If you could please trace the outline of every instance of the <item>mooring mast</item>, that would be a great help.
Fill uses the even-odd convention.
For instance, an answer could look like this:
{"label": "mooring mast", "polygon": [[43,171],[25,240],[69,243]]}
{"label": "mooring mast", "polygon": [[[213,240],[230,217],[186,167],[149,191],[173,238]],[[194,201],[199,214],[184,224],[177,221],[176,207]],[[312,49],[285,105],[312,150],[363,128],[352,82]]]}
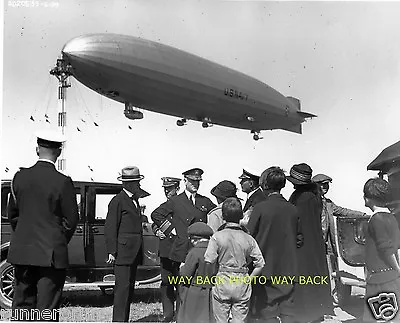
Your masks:
{"label": "mooring mast", "polygon": [[[59,80],[58,95],[58,104],[59,108],[58,117],[58,125],[61,129],[62,134],[65,135],[66,129],[66,89],[71,86],[68,81],[68,77],[72,75],[71,71],[72,67],[66,63],[64,59],[57,59],[56,66],[50,70],[50,74],[54,76]],[[58,170],[64,172],[66,171],[66,143],[64,142],[62,151],[61,156],[58,160]]]}

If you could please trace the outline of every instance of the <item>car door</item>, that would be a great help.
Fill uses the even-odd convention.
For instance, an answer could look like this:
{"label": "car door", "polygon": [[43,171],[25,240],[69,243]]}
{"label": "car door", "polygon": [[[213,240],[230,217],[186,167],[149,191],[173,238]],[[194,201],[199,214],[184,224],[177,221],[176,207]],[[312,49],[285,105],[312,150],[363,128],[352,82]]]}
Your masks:
{"label": "car door", "polygon": [[[9,181],[5,182],[2,182],[1,185],[1,242],[2,250],[4,249],[6,245],[8,245],[11,239],[11,230],[12,232],[11,226],[8,219],[7,208],[8,206],[8,202],[11,196],[11,192],[10,183]],[[6,253],[5,252],[3,256],[3,252],[2,253],[2,259],[0,260],[4,260],[3,257],[5,258]]]}
{"label": "car door", "polygon": [[[75,187],[78,206],[79,215],[80,215],[78,224],[73,236],[70,241],[68,246],[69,258],[70,267],[79,267],[85,265],[84,248],[84,240],[83,238],[85,217],[84,214],[85,214],[84,203],[81,203],[82,199],[82,189],[80,185],[74,182]],[[11,196],[11,191],[10,182],[3,182],[1,188],[1,243],[3,247],[10,242],[11,238],[12,231],[11,226],[8,220],[7,210],[8,206],[8,202]]]}
{"label": "car door", "polygon": [[337,232],[337,242],[339,258],[338,261],[339,270],[337,274],[341,279],[344,284],[355,286],[365,286],[365,280],[364,268],[365,262],[365,232],[368,222],[368,217],[354,217],[340,216],[336,218]]}
{"label": "car door", "polygon": [[107,267],[111,267],[111,265],[106,263],[108,255],[107,255],[105,246],[104,227],[108,209],[108,205],[113,197],[121,191],[122,187],[116,184],[114,185],[110,184],[109,186],[103,185],[93,186],[89,187],[87,196],[88,200],[87,207],[88,207],[87,230],[88,249],[87,258],[87,263],[91,266],[98,268]]}
{"label": "car door", "polygon": [[68,250],[69,262],[70,268],[77,267],[85,267],[85,247],[84,236],[85,228],[86,210],[84,200],[85,194],[84,190],[84,186],[78,182],[74,182],[75,189],[79,215],[79,220],[75,231],[68,245]]}
{"label": "car door", "polygon": [[[105,246],[104,227],[108,209],[108,205],[113,197],[121,191],[123,186],[116,184],[96,185],[89,188],[88,201],[88,208],[89,208],[87,221],[88,227],[88,244],[92,249],[87,254],[87,260],[89,264],[97,269],[102,269],[111,268],[111,265],[106,263],[107,255]],[[159,273],[158,239],[152,231],[150,223],[144,221],[142,224],[143,234],[143,244],[142,248],[143,256],[143,262],[139,267],[137,273],[137,280],[142,282],[156,277]],[[142,214],[142,220],[146,217]]]}

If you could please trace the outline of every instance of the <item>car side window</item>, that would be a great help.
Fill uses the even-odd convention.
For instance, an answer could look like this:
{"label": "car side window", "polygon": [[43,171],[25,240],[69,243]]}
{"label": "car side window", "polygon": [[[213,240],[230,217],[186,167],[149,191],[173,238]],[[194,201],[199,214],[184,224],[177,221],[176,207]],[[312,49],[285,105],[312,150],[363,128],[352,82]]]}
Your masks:
{"label": "car side window", "polygon": [[11,196],[11,189],[8,187],[2,187],[1,190],[1,222],[8,221],[7,209],[8,203],[8,202]]}
{"label": "car side window", "polygon": [[78,208],[79,220],[82,220],[83,218],[82,210],[81,199],[81,195],[79,190],[77,190],[76,193],[76,197]]}
{"label": "car side window", "polygon": [[121,191],[121,190],[120,186],[115,188],[96,188],[94,191],[94,197],[93,195],[94,203],[94,221],[100,223],[104,223],[107,215],[108,210],[108,206],[112,198]]}

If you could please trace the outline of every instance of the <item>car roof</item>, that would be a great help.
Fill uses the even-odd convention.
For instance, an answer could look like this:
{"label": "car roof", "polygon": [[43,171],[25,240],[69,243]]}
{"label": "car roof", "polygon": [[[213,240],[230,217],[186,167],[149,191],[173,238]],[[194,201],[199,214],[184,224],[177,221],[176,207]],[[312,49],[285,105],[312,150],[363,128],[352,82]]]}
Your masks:
{"label": "car roof", "polygon": [[[113,183],[101,182],[83,181],[73,181],[75,186],[81,186],[81,185],[85,186],[100,187],[98,186],[115,187],[120,187],[123,185],[120,183]],[[1,185],[4,186],[6,186],[11,184],[11,179],[2,179],[1,181]]]}

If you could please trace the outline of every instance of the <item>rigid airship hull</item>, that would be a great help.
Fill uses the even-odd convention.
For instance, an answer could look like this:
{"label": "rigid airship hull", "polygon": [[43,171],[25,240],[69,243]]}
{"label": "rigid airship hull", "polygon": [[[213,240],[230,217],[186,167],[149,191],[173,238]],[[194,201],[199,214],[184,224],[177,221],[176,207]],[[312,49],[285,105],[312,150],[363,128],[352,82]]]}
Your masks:
{"label": "rigid airship hull", "polygon": [[115,34],[93,34],[77,37],[68,42],[62,50],[64,60],[72,67],[71,71],[75,78],[96,92],[123,103],[128,103],[139,108],[182,118],[208,122],[225,126],[256,131],[271,129],[282,129],[301,133],[301,124],[307,117],[314,116],[300,111],[300,102],[296,99],[286,97],[261,81],[229,68],[175,48],[151,41],[135,37]]}

